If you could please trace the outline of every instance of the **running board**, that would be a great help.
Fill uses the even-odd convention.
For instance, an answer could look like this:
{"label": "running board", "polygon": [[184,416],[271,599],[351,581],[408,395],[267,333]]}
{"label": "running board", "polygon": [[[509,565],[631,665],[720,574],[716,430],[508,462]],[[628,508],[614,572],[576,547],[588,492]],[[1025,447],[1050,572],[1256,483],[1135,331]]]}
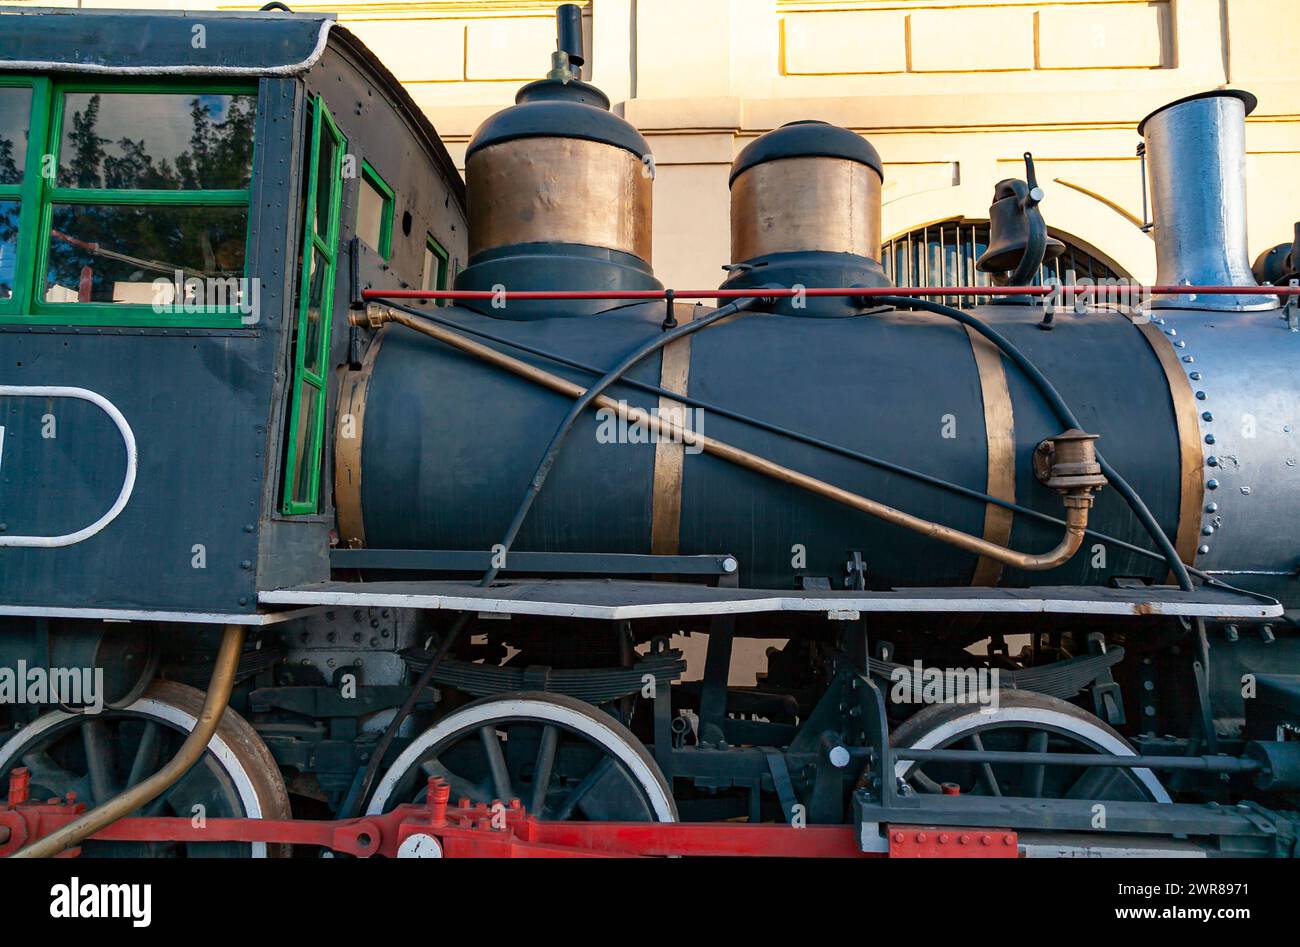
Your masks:
{"label": "running board", "polygon": [[742,589],[667,582],[623,580],[522,579],[497,581],[486,589],[473,582],[438,581],[326,582],[260,592],[260,604],[283,606],[360,606],[609,620],[786,612],[823,613],[831,619],[856,619],[863,613],[935,613],[1068,614],[1136,617],[1169,616],[1262,621],[1280,617],[1284,610],[1276,600],[1239,592],[1204,588],[1189,592],[1166,586],[1127,588],[1051,586],[1022,589],[974,588],[916,588],[879,592]]}

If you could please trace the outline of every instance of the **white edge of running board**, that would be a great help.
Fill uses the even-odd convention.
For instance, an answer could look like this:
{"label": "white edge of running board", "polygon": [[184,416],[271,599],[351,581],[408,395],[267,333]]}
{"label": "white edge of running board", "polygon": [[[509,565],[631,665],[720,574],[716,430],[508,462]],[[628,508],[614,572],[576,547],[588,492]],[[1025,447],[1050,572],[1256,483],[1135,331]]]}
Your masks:
{"label": "white edge of running board", "polygon": [[127,622],[141,621],[254,626],[274,625],[316,613],[320,608],[299,608],[281,612],[259,613],[220,613],[127,609],[0,605],[0,617],[73,618],[98,619],[106,621]]}
{"label": "white edge of running board", "polygon": [[284,589],[259,593],[259,600],[262,604],[360,606],[485,612],[503,614],[614,620],[695,615],[713,615],[773,612],[851,612],[890,613],[913,612],[1093,614],[1127,616],[1181,616],[1215,618],[1262,619],[1281,617],[1281,604],[1259,605],[1249,610],[1227,605],[1201,605],[1185,603],[1079,601],[1058,599],[1018,599],[848,598],[826,599],[781,596],[730,601],[628,605],[600,605],[430,594]]}

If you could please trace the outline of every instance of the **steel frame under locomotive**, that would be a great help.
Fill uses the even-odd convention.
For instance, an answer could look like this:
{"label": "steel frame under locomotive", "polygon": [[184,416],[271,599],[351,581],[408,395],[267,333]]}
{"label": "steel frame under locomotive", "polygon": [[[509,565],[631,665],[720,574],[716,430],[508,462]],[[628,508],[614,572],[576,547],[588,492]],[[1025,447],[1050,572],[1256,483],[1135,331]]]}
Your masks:
{"label": "steel frame under locomotive", "polygon": [[[478,131],[467,158],[469,194],[424,114],[360,42],[327,18],[284,14],[28,13],[0,16],[0,118],[27,136],[0,164],[0,221],[11,261],[0,311],[0,666],[102,673],[99,713],[50,701],[2,702],[0,853],[276,855],[294,843],[361,855],[641,853],[684,854],[1294,854],[1300,759],[1293,519],[1300,491],[1273,470],[1256,483],[1268,507],[1219,494],[1200,443],[1216,443],[1200,377],[1245,353],[1255,377],[1220,393],[1280,424],[1300,402],[1284,355],[1297,344],[1286,289],[1256,287],[1230,214],[1200,240],[1222,264],[1162,255],[1160,282],[1233,285],[1221,298],[1169,286],[1151,322],[1088,306],[1044,320],[1025,288],[1053,248],[1033,174],[997,185],[987,266],[1004,285],[993,304],[957,311],[892,288],[879,266],[880,158],[861,136],[817,122],[794,123],[755,140],[733,167],[733,262],[716,310],[662,287],[648,262],[653,164],[646,142],[584,81],[580,15],[562,6],[554,68]],[[1148,118],[1158,237],[1188,225],[1188,181],[1161,176],[1186,138],[1179,122],[1210,122],[1229,141],[1249,97],[1232,93],[1195,97]],[[907,397],[872,408],[868,395],[905,391],[937,363],[925,396],[978,407],[944,450],[919,451]],[[730,682],[736,641],[777,638],[755,687]],[[604,450],[590,408],[659,436]],[[1237,194],[1228,150],[1203,157],[1199,185]],[[674,635],[706,633],[707,652],[692,678]],[[162,151],[130,121],[133,111],[175,126]],[[235,305],[191,299],[210,279],[237,281]],[[1231,463],[1281,457],[1274,430]],[[1286,283],[1294,268],[1285,250],[1268,256],[1268,282]],[[681,407],[705,412],[710,432],[683,428]],[[770,379],[789,376],[806,387],[774,397]]]}

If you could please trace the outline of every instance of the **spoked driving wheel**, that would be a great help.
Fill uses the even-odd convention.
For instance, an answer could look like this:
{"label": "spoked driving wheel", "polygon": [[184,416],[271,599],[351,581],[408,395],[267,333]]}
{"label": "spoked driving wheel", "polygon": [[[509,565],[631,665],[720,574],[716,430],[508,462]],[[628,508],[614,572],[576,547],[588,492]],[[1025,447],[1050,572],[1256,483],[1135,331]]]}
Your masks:
{"label": "spoked driving wheel", "polygon": [[368,807],[368,815],[388,811],[400,804],[424,800],[429,777],[438,776],[449,782],[453,803],[461,798],[484,804],[518,798],[531,815],[547,820],[676,822],[677,813],[668,782],[641,742],[618,721],[583,701],[555,694],[523,692],[478,700],[451,713],[413,741],[382,778]]}
{"label": "spoked driving wheel", "polygon": [[[973,704],[927,706],[895,729],[890,741],[896,747],[1049,753],[1136,755],[1132,746],[1102,720],[1060,699],[1025,691],[1001,691],[996,711]],[[1150,769],[1134,768],[986,763],[921,763],[898,759],[895,774],[917,792],[940,793],[944,784],[955,784],[963,794],[1110,801],[1171,802],[1169,795]]]}
{"label": "spoked driving wheel", "polygon": [[[91,715],[55,711],[39,717],[0,746],[0,782],[17,766],[31,771],[30,794],[33,799],[63,798],[71,791],[91,809],[156,772],[172,758],[196,722],[204,701],[203,692],[174,682],[157,682],[128,706]],[[134,816],[226,817],[288,819],[291,815],[287,792],[273,757],[251,726],[228,707],[204,755],[177,783]],[[89,840],[82,844],[83,855],[92,857],[260,857],[285,853],[268,843],[205,842],[109,842]]]}

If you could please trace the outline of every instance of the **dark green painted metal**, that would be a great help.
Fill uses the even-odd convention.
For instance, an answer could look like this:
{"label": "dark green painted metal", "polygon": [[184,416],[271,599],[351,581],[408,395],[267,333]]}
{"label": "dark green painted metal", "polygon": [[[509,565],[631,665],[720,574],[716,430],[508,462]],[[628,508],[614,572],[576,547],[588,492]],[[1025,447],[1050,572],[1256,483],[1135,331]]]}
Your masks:
{"label": "dark green painted metal", "polygon": [[754,140],[742,150],[734,162],[729,177],[729,185],[745,171],[761,163],[795,157],[829,157],[853,161],[871,167],[883,180],[883,166],[878,152],[866,139],[848,129],[817,120],[803,120],[788,123]]}
{"label": "dark green painted metal", "polygon": [[[100,393],[121,410],[136,433],[141,460],[135,493],[119,518],[102,534],[66,549],[0,549],[0,603],[39,612],[43,607],[164,610],[222,615],[255,611],[258,590],[328,578],[328,534],[334,522],[328,490],[318,496],[320,513],[285,516],[280,510],[295,353],[291,345],[300,310],[293,297],[301,277],[297,263],[311,134],[309,98],[320,93],[337,107],[341,135],[362,144],[375,167],[398,169],[388,180],[399,205],[406,194],[421,194],[428,206],[411,204],[414,227],[410,241],[394,236],[390,262],[364,250],[360,269],[367,284],[402,280],[418,286],[427,232],[437,235],[454,268],[465,256],[465,218],[459,181],[446,175],[451,163],[421,117],[401,109],[400,87],[340,32],[313,68],[301,77],[270,77],[258,80],[247,256],[247,275],[261,281],[261,319],[256,325],[225,328],[147,325],[80,326],[0,323],[0,382],[19,385],[77,385]],[[60,437],[47,441],[39,436],[46,405],[29,398],[0,399],[0,425],[6,428],[4,464],[0,471],[0,521],[10,534],[56,534],[83,526],[107,509],[121,483],[124,458],[120,438],[109,419],[87,403],[65,402],[55,405]],[[336,264],[326,316],[333,330],[322,343],[320,431],[333,425],[335,366],[345,359],[347,296]],[[230,78],[193,76],[177,80],[78,79],[93,87],[231,88]],[[36,124],[48,129],[54,85],[46,76],[3,75],[0,82],[34,87]],[[325,246],[343,246],[351,235],[357,186],[353,178],[339,192],[340,222]],[[22,271],[34,271],[36,226],[23,226]],[[20,187],[26,210],[39,207],[39,179],[28,176]],[[49,133],[33,136],[25,164],[38,169]],[[27,298],[0,307],[30,313],[31,280],[22,285]],[[191,569],[194,545],[205,546],[206,569]],[[319,476],[330,478],[329,457],[323,457]],[[151,20],[134,16],[137,33]]]}
{"label": "dark green painted metal", "polygon": [[[321,28],[331,17],[311,14],[187,12],[74,9],[63,10],[44,9],[8,11],[0,19],[0,69],[29,68],[28,63],[48,63],[52,70],[90,68],[100,71],[137,71],[175,69],[178,65],[219,74],[224,71],[247,75],[290,75],[306,69],[320,39]],[[194,27],[202,24],[205,43],[196,46]]]}
{"label": "dark green painted metal", "polygon": [[[861,287],[886,287],[891,285],[879,261],[855,254],[819,251],[799,251],[763,255],[733,266],[721,287],[728,290],[830,286]],[[769,298],[760,305],[764,310],[788,316],[819,318],[840,318],[854,314],[877,304],[869,300],[862,300],[851,297],[824,297],[800,298]]]}
{"label": "dark green painted metal", "polygon": [[547,79],[531,83],[520,89],[516,96],[516,105],[493,114],[477,129],[467,148],[466,157],[494,144],[522,138],[573,138],[594,141],[622,148],[643,159],[651,153],[648,143],[635,127],[611,111],[609,99],[595,87],[576,80],[567,83]]}
{"label": "dark green painted metal", "polygon": [[[753,313],[701,332],[692,342],[691,395],[763,420],[981,491],[987,484],[987,442],[979,381],[968,336],[960,327],[924,314],[895,312],[844,319],[810,319]],[[523,489],[546,435],[567,407],[565,398],[396,328],[380,350],[370,390],[363,448],[363,501],[368,545],[394,548],[489,549],[508,518],[508,501]],[[870,588],[969,584],[975,557],[702,454],[685,457],[681,549],[682,554],[735,553],[741,565],[741,585],[790,589],[795,584],[794,545],[806,547],[808,574],[841,577],[845,549],[863,549]],[[1167,384],[1149,346],[1130,322],[1113,313],[1061,318],[1057,333],[1042,333],[1025,307],[988,307],[980,313],[1042,366],[1117,467],[1133,482],[1166,530],[1174,532],[1178,513],[1178,445],[1168,399],[1131,399],[1129,391],[1160,391]],[[582,421],[520,536],[519,550],[648,553],[653,444],[599,444],[594,413]],[[977,535],[983,531],[984,504],[928,483],[917,483],[707,411],[703,433],[834,484]],[[452,320],[593,366],[610,365],[637,341],[660,331],[661,302],[612,310],[588,320],[489,321],[464,309],[446,310]],[[1053,516],[1061,515],[1060,498],[1039,484],[1029,466],[1036,443],[1059,432],[1060,425],[1032,384],[1007,367],[1016,420],[1017,503]],[[1065,565],[1044,573],[1006,572],[1008,585],[1104,584],[1112,574],[1163,579],[1164,565],[1123,548],[1109,548],[1105,569],[1093,569],[1090,547]],[[1090,522],[1098,530],[1141,548],[1150,541],[1119,495],[1103,489]],[[1019,550],[1048,550],[1059,540],[1060,527],[1017,516],[1010,545]],[[614,396],[650,410],[658,401],[642,391],[622,386]],[[536,363],[585,385],[588,376],[537,358]],[[658,383],[657,363],[631,372],[637,382]],[[447,391],[475,407],[471,410],[447,409]],[[954,415],[954,437],[943,437],[944,415]]]}
{"label": "dark green painted metal", "polygon": [[[510,573],[573,574],[599,576],[617,575],[692,575],[721,576],[735,569],[735,559],[725,555],[682,556],[588,553],[513,552],[509,557]],[[487,551],[453,550],[417,550],[360,548],[352,549],[337,548],[330,551],[331,567],[338,569],[368,569],[397,571],[464,572],[481,573],[490,568],[493,554]],[[727,568],[728,559],[732,564],[731,570]]]}

